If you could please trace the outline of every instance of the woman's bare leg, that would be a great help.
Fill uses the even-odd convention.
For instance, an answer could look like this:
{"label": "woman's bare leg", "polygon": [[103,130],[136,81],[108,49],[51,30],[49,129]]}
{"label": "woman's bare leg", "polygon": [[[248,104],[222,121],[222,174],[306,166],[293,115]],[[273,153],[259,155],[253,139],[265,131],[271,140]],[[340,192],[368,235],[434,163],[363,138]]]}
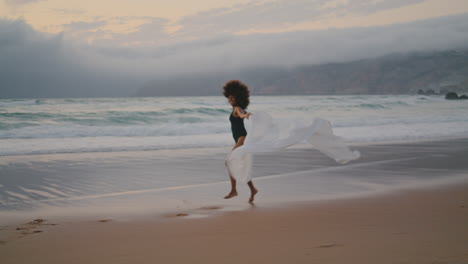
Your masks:
{"label": "woman's bare leg", "polygon": [[231,189],[230,193],[226,196],[223,198],[228,199],[234,197],[238,195],[236,188],[236,181],[231,175],[230,177],[231,185]]}
{"label": "woman's bare leg", "polygon": [[251,191],[251,195],[249,201],[249,203],[253,203],[254,199],[254,197],[258,192],[258,191],[254,186],[252,181],[250,181],[249,180],[248,185]]}

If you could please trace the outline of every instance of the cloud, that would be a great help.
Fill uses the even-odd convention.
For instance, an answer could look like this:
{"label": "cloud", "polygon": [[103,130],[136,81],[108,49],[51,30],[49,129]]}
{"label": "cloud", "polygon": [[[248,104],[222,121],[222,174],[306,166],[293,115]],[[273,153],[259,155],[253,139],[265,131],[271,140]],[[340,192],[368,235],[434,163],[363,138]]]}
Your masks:
{"label": "cloud", "polygon": [[[164,45],[173,43],[234,34],[254,30],[282,29],[300,23],[320,20],[331,17],[353,16],[370,14],[381,11],[419,3],[426,0],[317,0],[313,1],[307,0],[276,0],[274,1],[254,1],[244,4],[239,4],[227,7],[211,9],[173,21],[161,17],[139,16],[101,17],[91,21],[77,21],[63,25],[64,29],[79,39],[87,41],[92,41],[101,45],[120,45],[124,46],[133,45],[143,46],[148,45]],[[115,25],[126,25],[133,28],[128,32],[109,31]],[[66,12],[71,10],[60,10]]]}
{"label": "cloud", "polygon": [[254,1],[244,4],[240,4],[225,8],[212,9],[182,18],[178,23],[181,27],[180,34],[199,34],[230,33],[255,29],[262,29],[277,28],[308,21],[315,21],[330,17],[350,16],[364,14],[369,14],[410,5],[426,1],[426,0],[352,0],[345,1],[341,0],[330,1],[328,0],[277,0],[275,1]]}
{"label": "cloud", "polygon": [[96,52],[107,58],[115,59],[121,62],[114,64],[126,65],[125,61],[138,61],[140,67],[139,73],[147,71],[156,78],[170,75],[211,72],[226,72],[253,67],[291,67],[303,64],[316,64],[334,62],[342,62],[373,57],[402,52],[439,50],[468,47],[468,15],[460,15],[409,23],[386,26],[346,29],[334,29],[315,31],[303,31],[268,34],[237,35],[227,34],[209,38],[160,47],[116,48],[109,49],[102,47]]}
{"label": "cloud", "polygon": [[6,4],[11,5],[21,5],[33,3],[43,1],[48,1],[46,0],[5,0]]}
{"label": "cloud", "polygon": [[[133,32],[120,34],[116,33],[112,34],[111,39],[113,43],[122,44],[152,45],[158,44],[162,40],[170,38],[170,35],[166,33],[166,28],[169,20],[163,18],[153,17],[145,17],[144,19],[149,21],[138,26],[137,26]],[[129,19],[136,19],[134,18],[126,18]],[[143,18],[135,18],[137,19],[141,19]]]}
{"label": "cloud", "polygon": [[132,90],[139,86],[134,84],[135,78],[121,72],[110,72],[104,68],[98,68],[85,63],[82,59],[82,54],[89,53],[83,48],[67,42],[63,38],[63,34],[46,34],[36,31],[22,20],[10,20],[0,19],[0,97],[72,97],[95,96],[123,96],[131,94]]}
{"label": "cloud", "polygon": [[[132,45],[136,46],[151,45],[155,45],[167,42],[173,38],[166,31],[169,21],[168,19],[156,17],[144,16],[123,16],[118,17],[111,17],[105,18],[96,16],[95,21],[76,21],[66,24],[61,25],[67,37],[73,37],[75,40],[87,42],[91,41],[97,45],[120,46],[125,46]],[[129,31],[124,33],[116,32],[106,28],[109,26],[122,25],[130,25],[135,24]]]}
{"label": "cloud", "polygon": [[103,26],[107,24],[107,22],[102,20],[101,21],[87,22],[82,21],[67,23],[69,24],[64,24],[63,26],[66,31],[87,31],[92,29],[96,29]]}
{"label": "cloud", "polygon": [[85,13],[86,13],[86,11],[81,9],[77,9],[61,8],[52,8],[54,9],[50,9],[54,12],[65,15],[81,15]]}
{"label": "cloud", "polygon": [[[464,14],[396,25],[347,29],[334,29],[315,31],[302,31],[282,33],[242,35],[228,34],[160,46],[151,45],[121,47],[112,42],[87,45],[72,41],[65,34],[47,35],[36,31],[23,21],[0,20],[0,90],[0,97],[41,96],[117,96],[130,95],[145,82],[154,79],[180,78],[187,75],[198,75],[222,73],[234,75],[240,71],[278,67],[294,67],[300,65],[350,61],[397,53],[468,48],[468,14]],[[145,24],[140,32],[147,32],[147,41],[152,41],[150,37],[164,38],[164,25],[168,21],[156,19]],[[127,41],[123,36],[121,42]]]}
{"label": "cloud", "polygon": [[341,5],[333,11],[348,14],[370,14],[382,11],[399,8],[424,2],[427,2],[427,0],[376,0],[378,1],[372,0],[354,0]]}

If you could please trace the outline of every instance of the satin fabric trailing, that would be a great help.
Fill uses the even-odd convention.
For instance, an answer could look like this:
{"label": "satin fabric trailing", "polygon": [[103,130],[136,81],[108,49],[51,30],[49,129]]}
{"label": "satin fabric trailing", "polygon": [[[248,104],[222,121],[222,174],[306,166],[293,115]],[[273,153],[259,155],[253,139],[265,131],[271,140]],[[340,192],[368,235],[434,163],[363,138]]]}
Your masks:
{"label": "satin fabric trailing", "polygon": [[275,152],[293,145],[305,142],[309,143],[311,147],[316,149],[333,159],[337,162],[343,164],[360,157],[360,152],[350,150],[342,139],[334,135],[330,122],[320,118],[316,118],[312,120],[293,120],[281,121],[273,119],[268,113],[259,111],[253,113],[250,117],[250,125],[247,129],[247,137],[243,145],[230,152],[226,159],[226,165],[231,175],[238,181],[245,183],[251,180],[251,173],[253,161],[252,153],[258,153]]}

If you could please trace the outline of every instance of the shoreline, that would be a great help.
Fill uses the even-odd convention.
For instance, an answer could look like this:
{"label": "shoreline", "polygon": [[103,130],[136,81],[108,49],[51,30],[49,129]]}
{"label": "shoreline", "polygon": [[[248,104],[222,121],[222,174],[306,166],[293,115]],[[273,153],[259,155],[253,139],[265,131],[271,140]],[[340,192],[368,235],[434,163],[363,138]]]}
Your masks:
{"label": "shoreline", "polygon": [[[239,197],[228,200],[223,199],[229,183],[224,174],[223,157],[212,153],[218,153],[221,149],[210,149],[209,154],[193,150],[185,152],[183,156],[171,150],[159,151],[159,157],[155,157],[155,152],[120,152],[116,154],[100,153],[90,156],[85,153],[65,155],[53,154],[55,158],[40,156],[36,163],[26,160],[24,164],[5,169],[5,173],[12,173],[10,181],[19,176],[30,173],[33,180],[39,176],[43,178],[44,184],[52,180],[48,171],[55,170],[58,175],[67,174],[67,178],[59,177],[56,182],[79,177],[84,173],[93,172],[88,178],[93,185],[96,181],[106,183],[106,189],[82,189],[83,194],[71,196],[58,196],[14,202],[4,202],[0,211],[0,223],[18,223],[40,218],[55,220],[104,218],[125,219],[138,219],[150,215],[162,215],[183,209],[189,211],[202,207],[221,206],[223,212],[235,211],[248,209],[246,189],[239,186]],[[412,190],[437,188],[468,182],[468,166],[463,158],[468,152],[466,138],[461,140],[437,141],[408,144],[374,145],[360,148],[363,152],[363,157],[359,160],[346,165],[338,165],[316,151],[298,148],[256,157],[254,167],[255,175],[254,180],[260,191],[256,198],[257,205],[274,208],[279,204],[291,205],[318,201],[343,200],[364,197],[370,198],[407,189]],[[190,177],[161,186],[157,181],[159,176],[162,180],[172,179],[166,175],[178,175],[188,170],[192,171]],[[128,177],[128,172],[148,176],[138,185],[134,182],[136,178]],[[198,177],[203,177],[206,172],[213,174],[207,180],[197,180]],[[19,181],[11,185],[21,189],[25,182]],[[0,187],[8,191],[4,194],[10,194],[12,189],[8,185]],[[32,194],[41,193],[49,189],[35,189]],[[156,169],[161,170],[161,176],[151,174]],[[47,171],[42,175],[36,173],[43,170]],[[128,167],[125,172],[118,169]],[[56,187],[55,192],[64,190]],[[115,187],[110,191],[107,186]],[[206,212],[198,217],[207,216]]]}
{"label": "shoreline", "polygon": [[[0,166],[16,161],[14,160],[20,158],[26,159],[31,158],[38,158],[50,156],[52,157],[57,156],[70,156],[91,155],[104,156],[109,155],[125,156],[125,154],[129,154],[153,152],[175,152],[186,151],[190,152],[207,150],[219,152],[222,150],[229,150],[232,148],[232,144],[227,144],[223,146],[196,147],[184,148],[169,148],[139,149],[110,151],[96,151],[74,152],[62,152],[40,153],[18,154],[4,155],[0,155],[3,160]],[[445,136],[429,138],[413,139],[403,139],[379,141],[349,141],[345,140],[346,144],[351,147],[359,147],[388,145],[409,144],[416,144],[438,142],[461,140],[467,140],[468,137],[459,135],[461,136]],[[303,145],[299,144],[287,148],[290,149],[305,149],[310,148],[307,143]],[[226,137],[230,137],[227,132]]]}
{"label": "shoreline", "polygon": [[[133,211],[127,211],[123,214],[112,210],[104,214],[100,214],[101,207],[81,208],[82,207],[73,208],[83,212],[67,216],[62,212],[49,211],[41,207],[38,211],[28,212],[10,212],[12,216],[6,221],[0,223],[0,232],[2,231],[1,226],[9,226],[20,225],[35,219],[52,219],[52,221],[57,223],[76,222],[84,222],[93,221],[93,219],[112,219],[117,222],[136,221],[143,221],[146,219],[152,219],[157,221],[180,214],[188,219],[196,219],[200,218],[207,219],[214,217],[221,217],[227,214],[238,212],[248,211],[259,206],[247,202],[248,195],[244,190],[239,192],[240,195],[231,199],[237,201],[234,205],[228,200],[221,201],[222,197],[213,197],[216,202],[193,208],[181,209],[179,205],[150,213],[144,212],[140,209]],[[343,203],[350,201],[369,199],[371,200],[394,196],[400,194],[437,191],[455,189],[459,186],[465,186],[468,192],[468,180],[466,176],[452,178],[449,180],[433,180],[425,184],[417,183],[413,185],[388,187],[388,188],[357,193],[327,196],[310,200],[287,201],[275,203],[261,201],[262,197],[257,197],[256,201],[260,201],[262,210],[283,210],[287,208],[298,208],[323,204]],[[200,185],[215,185],[220,184],[229,185],[229,181],[203,184]],[[160,191],[158,190],[141,190],[136,193],[150,193]],[[88,197],[78,197],[74,200],[84,200],[89,199]],[[214,208],[217,212],[205,209]],[[116,194],[111,194],[108,196],[113,196]],[[261,178],[256,181],[262,180]]]}
{"label": "shoreline", "polygon": [[363,263],[468,263],[468,183],[421,190],[403,190],[370,197],[309,202],[273,208],[253,207],[248,210],[229,212],[220,212],[221,208],[215,206],[198,209],[212,212],[215,217],[201,218],[187,218],[182,213],[142,219],[123,221],[111,219],[100,219],[38,224],[28,230],[29,234],[22,234],[24,225],[1,227],[2,232],[9,231],[9,237],[0,239],[0,259],[6,263],[95,263],[146,263],[151,262],[174,263],[237,263],[244,260],[274,263]]}

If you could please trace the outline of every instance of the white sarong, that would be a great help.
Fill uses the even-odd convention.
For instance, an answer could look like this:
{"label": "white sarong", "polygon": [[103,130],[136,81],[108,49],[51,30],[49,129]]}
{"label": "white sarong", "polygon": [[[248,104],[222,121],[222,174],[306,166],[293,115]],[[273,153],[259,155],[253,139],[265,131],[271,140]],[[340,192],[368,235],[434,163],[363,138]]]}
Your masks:
{"label": "white sarong", "polygon": [[250,125],[246,139],[243,145],[230,152],[225,163],[231,175],[238,181],[245,183],[251,180],[252,161],[252,154],[257,153],[274,152],[302,142],[307,142],[314,148],[326,155],[332,158],[337,162],[343,164],[360,157],[360,153],[349,149],[341,138],[334,135],[329,121],[318,118],[310,121],[298,120],[288,120],[288,122],[282,122],[274,119],[268,114],[264,112],[255,112],[250,117]]}

